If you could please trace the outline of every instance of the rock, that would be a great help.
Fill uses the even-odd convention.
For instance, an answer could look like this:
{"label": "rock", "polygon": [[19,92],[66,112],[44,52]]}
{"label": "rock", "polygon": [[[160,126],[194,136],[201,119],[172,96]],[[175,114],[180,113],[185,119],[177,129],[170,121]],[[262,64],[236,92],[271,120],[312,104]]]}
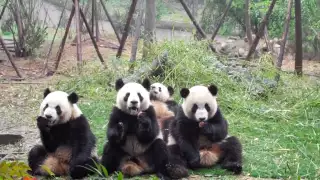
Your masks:
{"label": "rock", "polygon": [[228,38],[227,43],[231,43],[235,41],[231,39],[229,39]]}
{"label": "rock", "polygon": [[24,136],[13,134],[0,134],[0,145],[3,145],[14,144],[20,141],[23,137]]}
{"label": "rock", "polygon": [[225,51],[227,49],[228,45],[227,43],[223,42],[221,44],[221,50]]}
{"label": "rock", "polygon": [[247,53],[246,52],[244,48],[240,48],[239,47],[238,52],[239,57],[245,57]]}
{"label": "rock", "polygon": [[241,38],[237,36],[229,36],[228,39],[233,40],[239,40]]}

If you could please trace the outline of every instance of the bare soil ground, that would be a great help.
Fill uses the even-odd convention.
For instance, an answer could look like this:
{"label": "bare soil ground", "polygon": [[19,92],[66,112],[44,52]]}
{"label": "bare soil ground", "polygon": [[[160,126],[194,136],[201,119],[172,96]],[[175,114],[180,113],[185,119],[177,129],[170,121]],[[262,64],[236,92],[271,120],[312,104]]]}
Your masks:
{"label": "bare soil ground", "polygon": [[[40,142],[39,136],[36,127],[35,119],[38,114],[38,106],[41,101],[44,88],[49,87],[61,78],[67,78],[70,73],[76,66],[76,46],[73,46],[71,40],[66,44],[59,68],[58,73],[53,76],[46,77],[42,77],[42,70],[44,66],[45,56],[49,48],[49,43],[43,46],[43,47],[39,53],[41,57],[30,59],[16,58],[15,63],[25,78],[23,81],[14,81],[2,80],[13,77],[17,77],[15,72],[8,61],[0,62],[0,90],[0,134],[10,133],[11,134],[19,134],[24,137],[22,141],[13,145],[3,146],[0,145],[0,154],[7,155],[5,159],[26,160],[26,154],[32,146]],[[116,39],[108,37],[99,42],[99,48],[105,60],[116,54],[116,48],[118,47]],[[89,39],[84,42],[82,48],[83,51],[82,56],[84,61],[99,61],[96,53]],[[306,73],[320,74],[320,61],[304,61],[303,66]],[[293,71],[294,67],[294,63],[293,58],[288,56],[283,63],[283,69],[289,71]],[[49,59],[49,67],[52,68],[58,49],[59,44],[57,43],[54,47],[51,55]],[[123,54],[123,56],[129,56],[131,47],[131,41],[129,40],[126,44],[126,49]],[[247,176],[239,176],[238,179],[245,180],[257,179]],[[208,179],[204,177],[194,175],[189,177],[189,179]],[[0,51],[2,57],[4,52]]]}

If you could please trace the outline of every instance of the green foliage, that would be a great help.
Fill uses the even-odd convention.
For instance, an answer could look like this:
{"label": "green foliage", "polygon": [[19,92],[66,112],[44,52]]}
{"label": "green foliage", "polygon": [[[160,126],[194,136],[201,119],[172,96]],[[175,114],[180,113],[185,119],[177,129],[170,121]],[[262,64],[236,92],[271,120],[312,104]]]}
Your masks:
{"label": "green foliage", "polygon": [[[302,18],[303,38],[304,46],[306,50],[311,49],[315,51],[320,51],[320,44],[317,40],[319,39],[318,34],[320,31],[320,5],[318,0],[301,0],[302,6]],[[203,11],[203,15],[201,19],[201,26],[208,32],[212,32],[215,24],[219,21],[223,11],[220,10],[226,8],[226,0],[206,0],[206,5]],[[269,20],[268,24],[268,28],[270,37],[276,37],[281,38],[284,30],[284,24],[287,13],[288,0],[281,1],[277,1]],[[223,26],[220,31],[220,34],[231,34],[230,29],[234,29],[236,23],[240,26],[243,34],[245,29],[244,22],[244,0],[233,0],[232,8],[230,10]],[[251,0],[250,8],[251,24],[254,30],[256,31],[261,21],[268,9],[271,2],[271,0]],[[294,27],[294,6],[293,6],[288,39],[294,40],[294,36],[295,32]]]}
{"label": "green foliage", "polygon": [[0,164],[0,179],[3,180],[1,179],[11,180],[16,179],[20,179],[24,177],[32,177],[26,172],[29,170],[31,170],[28,165],[23,162],[13,161],[1,161]]}
{"label": "green foliage", "polygon": [[[137,69],[145,66],[167,49],[169,57],[168,66],[164,73],[164,77],[150,77],[153,82],[160,81],[175,88],[175,99],[180,103],[179,89],[183,87],[189,87],[199,84],[215,84],[219,87],[218,100],[220,107],[229,123],[229,134],[238,136],[243,144],[244,162],[244,174],[255,177],[276,178],[293,178],[316,179],[320,168],[319,150],[320,122],[320,89],[319,82],[312,81],[306,77],[299,78],[290,74],[281,73],[281,80],[277,88],[266,92],[267,98],[258,98],[251,93],[252,86],[258,85],[254,81],[250,81],[243,77],[238,80],[233,79],[227,74],[214,66],[218,59],[208,50],[206,42],[198,42],[172,41],[153,46],[147,59],[135,62]],[[109,62],[110,68],[106,71],[100,70],[98,63],[91,66],[87,65],[81,76],[77,76],[67,81],[61,81],[58,85],[58,89],[69,91],[74,90],[84,97],[80,99],[79,105],[83,112],[89,119],[91,127],[97,137],[99,154],[101,154],[105,140],[107,121],[112,108],[115,103],[116,93],[114,89],[114,83],[117,78],[127,76],[129,64],[123,61],[114,59]],[[258,77],[273,77],[276,71],[273,67],[269,56],[265,56],[260,59],[248,63],[254,65],[251,69],[251,74]],[[208,174],[219,176],[229,176],[230,174],[218,168],[196,170],[192,173],[201,175]],[[219,58],[224,64],[228,60]]]}

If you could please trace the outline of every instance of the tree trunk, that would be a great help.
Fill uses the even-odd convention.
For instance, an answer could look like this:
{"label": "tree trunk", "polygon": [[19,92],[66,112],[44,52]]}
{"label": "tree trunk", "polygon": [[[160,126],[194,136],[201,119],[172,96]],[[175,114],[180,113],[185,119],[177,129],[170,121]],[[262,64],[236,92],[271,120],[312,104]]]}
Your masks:
{"label": "tree trunk", "polygon": [[138,10],[137,8],[138,14],[135,26],[135,32],[134,39],[132,44],[131,55],[130,62],[134,62],[136,60],[136,56],[138,47],[138,43],[141,32],[141,27],[143,18],[144,10],[144,0],[138,0]]}
{"label": "tree trunk", "polygon": [[[190,19],[193,23],[202,39],[206,39],[207,41],[207,37],[205,33],[198,23],[197,22],[196,20],[192,15],[189,8],[187,6],[185,2],[183,1],[185,0],[179,0],[182,5],[184,9],[188,15]],[[209,45],[210,49],[214,52],[216,52],[216,51],[212,44],[210,42]],[[199,37],[198,35],[197,37]]]}
{"label": "tree trunk", "polygon": [[287,15],[285,22],[284,29],[284,33],[283,33],[281,42],[280,51],[277,61],[276,67],[280,70],[281,68],[284,55],[284,52],[286,44],[287,39],[287,35],[289,32],[290,23],[291,15],[291,11],[293,3],[293,1],[292,0],[288,0],[288,4]]}
{"label": "tree trunk", "polygon": [[231,7],[233,0],[229,0],[229,3],[226,8],[223,15],[220,20],[211,38],[212,42],[213,41],[215,37],[218,33],[219,30],[223,23],[225,18],[229,11]]}
{"label": "tree trunk", "polygon": [[301,16],[301,0],[295,0],[295,32],[296,46],[295,63],[295,71],[298,75],[302,75],[302,33]]}
{"label": "tree trunk", "polygon": [[255,51],[261,37],[264,36],[265,27],[268,21],[274,7],[277,0],[272,0],[272,1],[267,12],[262,21],[257,34],[256,35],[256,36],[251,46],[247,56],[246,59],[249,60],[251,56]]}
{"label": "tree trunk", "polygon": [[251,25],[251,21],[249,9],[250,4],[250,0],[245,0],[245,22],[246,30],[246,34],[248,41],[250,47],[252,44],[252,40]]}
{"label": "tree trunk", "polygon": [[24,57],[26,54],[24,47],[23,49],[24,45],[23,24],[21,18],[20,8],[19,3],[17,0],[15,0],[14,3],[13,13],[15,18],[16,23],[18,32],[18,42],[16,52],[16,56],[19,57]]}
{"label": "tree trunk", "polygon": [[116,55],[117,58],[120,58],[126,41],[127,37],[129,33],[130,28],[130,24],[134,13],[137,2],[137,0],[132,0],[132,3],[129,10],[128,15],[126,22],[125,29],[124,27],[124,32],[121,39],[120,45],[118,49],[118,51]]}
{"label": "tree trunk", "polygon": [[144,38],[143,57],[146,57],[150,48],[150,45],[153,43],[154,39],[155,31],[156,11],[156,7],[155,0],[146,0],[146,8],[145,19]]}
{"label": "tree trunk", "polygon": [[99,25],[99,21],[100,9],[98,5],[97,7],[97,2],[98,1],[94,0],[95,6],[95,13],[94,11],[95,17],[95,21],[96,25],[95,23],[96,37],[96,41],[98,42],[100,38]]}

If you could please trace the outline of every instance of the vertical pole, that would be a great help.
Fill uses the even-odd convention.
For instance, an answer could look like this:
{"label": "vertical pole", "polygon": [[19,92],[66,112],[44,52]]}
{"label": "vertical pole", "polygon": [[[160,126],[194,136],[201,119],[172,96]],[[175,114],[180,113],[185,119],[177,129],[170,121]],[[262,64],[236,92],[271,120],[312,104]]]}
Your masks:
{"label": "vertical pole", "polygon": [[75,11],[76,21],[75,20],[76,26],[77,41],[76,45],[77,43],[77,62],[79,70],[81,71],[82,61],[82,49],[81,40],[80,23],[80,13],[79,2],[80,1],[76,0],[74,2]]}

